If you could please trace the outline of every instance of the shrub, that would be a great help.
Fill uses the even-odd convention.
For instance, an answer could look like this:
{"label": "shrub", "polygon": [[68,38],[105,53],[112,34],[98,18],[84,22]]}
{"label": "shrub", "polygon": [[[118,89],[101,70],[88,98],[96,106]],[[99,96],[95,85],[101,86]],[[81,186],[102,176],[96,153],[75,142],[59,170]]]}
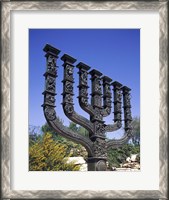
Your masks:
{"label": "shrub", "polygon": [[52,139],[52,134],[48,133],[45,133],[41,141],[40,140],[35,143],[29,147],[29,170],[32,171],[79,171],[80,167],[80,166],[75,165],[73,162],[69,163],[67,163],[68,157],[72,156],[69,154],[67,154],[67,146],[60,143]]}

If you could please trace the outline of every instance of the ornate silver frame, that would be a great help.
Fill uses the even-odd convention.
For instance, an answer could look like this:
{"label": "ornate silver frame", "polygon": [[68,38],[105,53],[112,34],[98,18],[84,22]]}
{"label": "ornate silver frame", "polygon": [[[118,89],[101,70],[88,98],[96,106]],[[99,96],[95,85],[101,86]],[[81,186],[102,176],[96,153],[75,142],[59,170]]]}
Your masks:
{"label": "ornate silver frame", "polygon": [[[168,146],[168,113],[167,115],[168,108],[167,104],[168,98],[167,92],[168,92],[168,40],[168,1],[143,1],[145,2],[137,1],[120,2],[110,1],[106,2],[82,1],[69,2],[63,1],[48,2],[42,1],[27,2],[2,0],[1,5],[2,16],[1,31],[1,45],[2,49],[1,64],[1,90],[2,94],[1,99],[1,146],[2,144],[1,153],[1,181],[2,199],[25,199],[46,198],[65,199],[63,198],[72,199],[83,199],[98,198],[107,199],[105,198],[118,199],[168,199],[168,152],[167,154]],[[66,10],[68,9],[75,10],[151,10],[155,10],[159,11],[160,23],[160,58],[159,62],[160,76],[160,106],[159,110],[160,114],[160,137],[160,153],[159,158],[160,167],[159,190],[129,191],[116,191],[112,190],[102,191],[85,190],[79,191],[73,191],[59,190],[55,191],[43,190],[39,191],[35,190],[31,191],[15,190],[10,190],[10,112],[10,10]]]}

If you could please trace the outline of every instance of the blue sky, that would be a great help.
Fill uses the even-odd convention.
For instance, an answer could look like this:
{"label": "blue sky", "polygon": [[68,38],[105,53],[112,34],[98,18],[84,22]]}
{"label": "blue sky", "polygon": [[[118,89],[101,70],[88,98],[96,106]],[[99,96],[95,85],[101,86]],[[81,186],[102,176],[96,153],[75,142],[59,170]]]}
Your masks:
{"label": "blue sky", "polygon": [[[59,58],[65,53],[77,59],[76,65],[79,62],[83,62],[89,65],[92,69],[94,68],[113,79],[113,81],[118,81],[132,89],[131,93],[132,115],[134,117],[140,117],[140,29],[30,29],[29,32],[29,125],[41,126],[46,122],[41,105],[43,104],[43,97],[42,93],[44,90],[44,79],[43,75],[46,68],[46,61],[44,55],[43,48],[47,43],[61,50],[57,64],[59,66],[56,90],[57,90],[56,104],[56,112],[63,120],[66,126],[68,125],[70,120],[65,117],[61,106],[62,96],[61,97],[62,89],[63,69],[62,65],[63,63]],[[78,84],[78,74],[77,76],[78,69],[74,68],[75,76],[75,81],[74,90],[76,95],[74,99],[76,111],[80,114],[88,118],[88,115],[79,107],[77,98],[78,94],[77,86]],[[113,114],[104,119],[107,123],[112,123]]]}

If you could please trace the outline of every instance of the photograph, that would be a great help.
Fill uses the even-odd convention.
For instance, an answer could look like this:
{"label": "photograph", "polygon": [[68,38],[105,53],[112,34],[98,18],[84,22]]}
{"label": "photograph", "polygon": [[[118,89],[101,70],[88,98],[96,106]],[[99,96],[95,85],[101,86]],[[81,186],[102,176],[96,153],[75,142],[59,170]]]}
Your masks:
{"label": "photograph", "polygon": [[29,29],[29,104],[28,108],[29,112],[29,171],[110,171],[117,172],[119,171],[132,172],[140,171],[140,159],[141,155],[140,148],[141,143],[140,138],[140,33],[140,29]]}

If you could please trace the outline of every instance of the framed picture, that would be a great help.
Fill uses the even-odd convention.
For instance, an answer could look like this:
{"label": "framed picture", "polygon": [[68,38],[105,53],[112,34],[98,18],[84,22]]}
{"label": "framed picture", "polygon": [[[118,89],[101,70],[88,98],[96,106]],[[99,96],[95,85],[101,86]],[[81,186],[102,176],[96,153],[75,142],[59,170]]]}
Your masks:
{"label": "framed picture", "polygon": [[[1,169],[2,199],[32,199],[36,198],[73,199],[107,198],[118,199],[168,199],[168,182],[168,117],[167,113],[168,53],[167,46],[168,42],[167,15],[168,1],[145,1],[130,1],[126,2],[104,1],[100,2],[90,1],[77,1],[73,2],[63,1],[36,1],[32,2],[26,1],[1,1],[2,12],[1,37],[2,54],[1,61],[1,89],[2,93],[1,104],[1,140],[2,144]],[[95,97],[95,76],[106,75],[103,79],[103,88],[107,83],[109,77],[113,79],[114,92],[116,92],[117,81],[127,87],[123,87],[123,107],[124,119],[123,123],[125,131],[129,129],[127,123],[125,94],[124,90],[131,86],[131,113],[135,116],[140,118],[140,135],[135,140],[139,145],[140,161],[139,170],[112,170],[113,165],[108,162],[106,172],[104,166],[105,162],[95,166],[88,164],[88,171],[80,172],[50,166],[43,162],[49,155],[44,158],[44,154],[40,154],[42,160],[36,160],[36,154],[41,147],[42,141],[35,144],[34,133],[50,127],[43,126],[47,121],[52,127],[53,116],[47,107],[52,105],[52,99],[56,98],[57,113],[60,118],[64,117],[64,113],[69,117],[70,109],[66,112],[65,104],[66,87],[62,91],[61,81],[64,77],[63,86],[65,86],[67,80],[66,73],[61,66],[63,64],[64,70],[73,66],[77,59],[77,67],[86,69],[90,67],[95,70],[90,72],[92,84],[91,95],[93,108],[98,107],[98,102],[102,95]],[[58,73],[50,77],[58,78],[59,82],[57,86],[58,93],[47,99],[51,92],[53,85],[48,82],[49,69],[52,65],[51,55],[58,59]],[[64,119],[68,128],[73,130],[68,136],[75,133],[75,128],[87,135],[82,126],[77,126]],[[96,114],[92,114],[88,124],[101,121],[102,119],[95,119]],[[104,107],[106,108],[107,96],[102,88]],[[116,99],[114,99],[114,123],[118,121],[116,117]],[[90,135],[90,127],[86,126],[92,142],[96,136]],[[88,153],[92,155],[92,147],[87,143]],[[83,116],[82,121],[86,113],[80,113],[80,107],[76,107],[79,115]],[[76,115],[71,121],[80,122]],[[110,140],[119,141],[110,134]],[[118,137],[123,137],[122,132],[118,131]],[[64,111],[59,107],[60,103],[63,103]],[[78,84],[78,79],[75,75],[74,82]],[[109,143],[109,145],[117,145],[117,142]],[[99,156],[102,149],[96,151]],[[75,146],[76,154],[79,147]],[[49,143],[50,149],[54,143]],[[63,91],[63,102],[61,94]],[[40,141],[45,140],[43,136]],[[45,67],[47,58],[47,68]],[[30,132],[33,133],[30,138]],[[61,56],[57,57],[60,52]]]}

